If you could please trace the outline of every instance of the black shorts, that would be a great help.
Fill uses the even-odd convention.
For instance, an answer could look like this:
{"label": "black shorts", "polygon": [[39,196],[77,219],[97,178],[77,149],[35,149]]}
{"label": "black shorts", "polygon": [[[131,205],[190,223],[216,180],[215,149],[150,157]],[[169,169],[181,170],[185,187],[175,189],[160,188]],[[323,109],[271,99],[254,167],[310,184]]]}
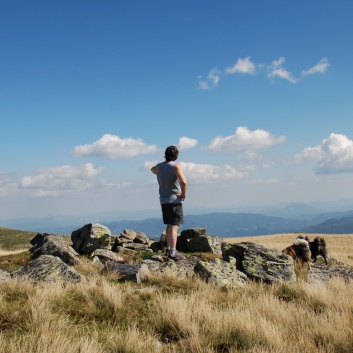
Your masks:
{"label": "black shorts", "polygon": [[178,226],[184,223],[184,219],[183,212],[182,203],[167,203],[161,205],[162,209],[163,219],[164,224],[171,225],[178,225]]}

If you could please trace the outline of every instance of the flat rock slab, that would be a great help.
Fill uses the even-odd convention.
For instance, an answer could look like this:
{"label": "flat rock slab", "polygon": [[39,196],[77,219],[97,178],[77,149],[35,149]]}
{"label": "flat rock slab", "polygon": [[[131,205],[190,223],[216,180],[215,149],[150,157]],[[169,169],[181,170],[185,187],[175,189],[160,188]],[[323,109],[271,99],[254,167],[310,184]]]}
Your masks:
{"label": "flat rock slab", "polygon": [[340,277],[346,280],[353,280],[353,267],[338,261],[331,257],[327,258],[328,264],[326,265],[324,261],[321,257],[318,257],[317,262],[312,263],[310,272],[308,270],[308,281],[312,283],[319,283],[326,282],[335,277]]}
{"label": "flat rock slab", "polygon": [[195,275],[194,269],[197,262],[203,260],[199,257],[184,254],[185,259],[177,261],[168,260],[166,256],[153,256],[149,258],[144,260],[143,263],[147,265],[151,273],[157,276],[166,274],[167,273],[173,273],[177,277],[181,279],[189,278]]}
{"label": "flat rock slab", "polygon": [[246,274],[249,278],[270,283],[281,280],[290,281],[295,281],[296,277],[294,269],[294,264],[293,259],[289,256],[285,255],[281,252],[276,250],[271,250],[257,244],[249,242],[241,242],[243,243],[229,244],[224,243],[222,247],[224,260],[231,262],[231,258],[235,259],[236,268],[240,271]]}
{"label": "flat rock slab", "polygon": [[119,262],[120,263],[125,263],[125,261],[123,257],[118,255],[112,251],[105,249],[97,249],[90,255],[90,259],[92,259],[96,257],[103,263],[107,261]]}
{"label": "flat rock slab", "polygon": [[86,282],[86,278],[80,274],[72,267],[63,262],[59,257],[55,257],[51,255],[43,255],[38,258],[32,261],[26,266],[16,271],[11,273],[11,277],[18,278],[27,279],[35,282],[42,281],[50,283],[58,281],[62,281],[66,283],[73,283]]}
{"label": "flat rock slab", "polygon": [[209,262],[202,261],[198,261],[194,269],[195,273],[196,273],[208,283],[213,283],[220,287],[244,287],[248,278],[245,274],[237,270],[235,265],[217,258],[207,261]]}

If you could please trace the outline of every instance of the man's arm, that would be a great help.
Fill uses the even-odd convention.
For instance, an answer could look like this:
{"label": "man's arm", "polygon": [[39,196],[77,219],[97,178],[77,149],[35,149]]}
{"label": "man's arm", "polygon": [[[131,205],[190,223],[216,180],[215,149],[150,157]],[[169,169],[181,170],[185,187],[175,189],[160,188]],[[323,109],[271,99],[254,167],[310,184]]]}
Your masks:
{"label": "man's arm", "polygon": [[175,173],[177,177],[179,180],[181,188],[181,194],[175,194],[180,198],[185,199],[186,197],[187,184],[187,180],[180,165],[179,164],[175,164]]}
{"label": "man's arm", "polygon": [[157,174],[157,165],[153,167],[152,166],[151,171],[152,173]]}

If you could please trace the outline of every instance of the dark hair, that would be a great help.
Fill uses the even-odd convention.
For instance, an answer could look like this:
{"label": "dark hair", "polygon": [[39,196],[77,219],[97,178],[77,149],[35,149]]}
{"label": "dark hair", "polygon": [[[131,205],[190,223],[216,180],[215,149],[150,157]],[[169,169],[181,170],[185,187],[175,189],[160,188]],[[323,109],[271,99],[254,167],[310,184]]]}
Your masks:
{"label": "dark hair", "polygon": [[165,158],[167,162],[171,161],[175,161],[178,157],[179,152],[176,146],[170,146],[166,148],[165,153]]}

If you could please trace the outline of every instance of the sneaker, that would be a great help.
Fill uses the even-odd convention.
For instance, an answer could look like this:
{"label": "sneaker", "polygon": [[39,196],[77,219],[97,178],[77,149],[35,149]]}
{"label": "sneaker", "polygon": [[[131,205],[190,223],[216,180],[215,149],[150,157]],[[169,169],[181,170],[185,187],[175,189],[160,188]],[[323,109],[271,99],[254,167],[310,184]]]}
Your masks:
{"label": "sneaker", "polygon": [[171,260],[176,261],[185,260],[185,257],[177,252],[175,255],[176,256],[170,256],[172,255],[168,254],[168,259]]}

